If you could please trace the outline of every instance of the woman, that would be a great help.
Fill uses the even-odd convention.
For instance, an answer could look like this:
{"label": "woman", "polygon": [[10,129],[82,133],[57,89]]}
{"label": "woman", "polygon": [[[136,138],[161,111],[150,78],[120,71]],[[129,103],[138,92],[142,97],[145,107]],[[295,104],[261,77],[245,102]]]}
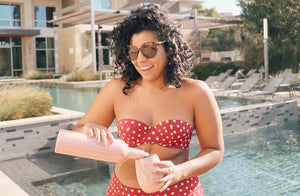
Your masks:
{"label": "woman", "polygon": [[[107,195],[204,195],[198,176],[215,167],[222,160],[224,149],[221,119],[216,101],[208,86],[202,81],[190,79],[185,77],[188,73],[192,65],[192,51],[183,40],[178,27],[163,13],[155,5],[147,5],[132,11],[130,15],[111,32],[111,38],[112,42],[111,49],[116,58],[116,69],[122,78],[112,80],[103,87],[93,103],[82,119],[76,125],[75,130],[95,138],[100,145],[105,145],[113,142],[113,137],[108,128],[115,118],[120,136],[130,147],[144,150],[150,154],[157,154],[161,161],[156,165],[161,169],[157,172],[164,175],[159,181],[163,184],[159,192],[151,194],[146,194],[139,187],[135,171],[135,160],[127,160],[116,164],[110,184],[107,191]],[[200,145],[200,152],[190,160],[188,155],[191,136],[195,129]]]}

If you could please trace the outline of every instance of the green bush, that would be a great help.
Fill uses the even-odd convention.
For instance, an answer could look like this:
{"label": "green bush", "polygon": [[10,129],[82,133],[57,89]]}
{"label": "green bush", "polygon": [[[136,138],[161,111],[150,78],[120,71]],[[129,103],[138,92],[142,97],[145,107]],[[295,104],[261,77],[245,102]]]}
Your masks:
{"label": "green bush", "polygon": [[42,116],[50,114],[50,112],[52,105],[52,98],[49,92],[42,90],[35,86],[5,85],[0,87],[0,121],[12,120],[26,118]]}
{"label": "green bush", "polygon": [[224,72],[228,69],[233,69],[233,71],[232,73],[236,72],[239,68],[234,62],[225,63],[219,62],[210,62],[206,63],[203,63],[195,64],[192,70],[193,75],[191,76],[196,79],[203,80],[207,79],[209,76],[218,75],[223,72]]}
{"label": "green bush", "polygon": [[[87,81],[100,80],[100,73],[95,73],[88,71],[75,71],[77,72],[73,72],[68,75],[67,80],[68,81],[72,82],[81,81]],[[102,79],[106,79],[104,78],[105,76],[105,74],[102,74],[103,77],[102,78]]]}
{"label": "green bush", "polygon": [[22,74],[21,77],[27,79],[33,79],[37,80],[42,79],[49,79],[53,78],[54,73],[55,74],[54,72],[50,72],[36,71],[37,72],[25,73],[27,74]]}

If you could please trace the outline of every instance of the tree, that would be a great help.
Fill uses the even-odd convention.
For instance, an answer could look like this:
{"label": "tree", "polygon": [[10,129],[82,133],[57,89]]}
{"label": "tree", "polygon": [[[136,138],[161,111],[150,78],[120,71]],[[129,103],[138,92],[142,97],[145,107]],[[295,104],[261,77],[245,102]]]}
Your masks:
{"label": "tree", "polygon": [[215,8],[209,8],[211,9],[205,8],[203,8],[202,4],[196,4],[198,5],[193,5],[192,8],[196,8],[197,9],[197,13],[201,16],[212,17],[220,18],[221,16],[216,10]]}
{"label": "tree", "polygon": [[[213,51],[226,51],[233,50],[236,48],[240,47],[240,43],[236,40],[236,36],[240,30],[240,28],[238,27],[225,27],[227,28],[222,28],[210,29],[208,32],[202,33],[202,46],[204,50]],[[202,4],[198,4],[191,7],[198,9],[197,10],[198,15],[209,17],[221,18],[221,15],[217,12],[215,8],[209,8],[211,9],[203,8]]]}
{"label": "tree", "polygon": [[214,29],[209,30],[205,35],[205,39],[203,39],[203,48],[204,50],[215,51],[228,51],[233,50],[237,48],[240,48],[241,44],[241,40],[235,37],[240,37],[240,27],[236,26],[234,27],[229,27]]}
{"label": "tree", "polygon": [[[274,73],[287,67],[293,68],[294,71],[298,71],[298,64],[300,61],[299,55],[300,51],[300,1],[298,0],[239,0],[239,4],[242,8],[242,18],[244,19],[246,40],[252,40],[246,35],[255,35],[258,37],[263,34],[263,18],[268,18],[269,49],[269,67],[270,73]],[[244,53],[247,57],[248,53],[244,52]]]}

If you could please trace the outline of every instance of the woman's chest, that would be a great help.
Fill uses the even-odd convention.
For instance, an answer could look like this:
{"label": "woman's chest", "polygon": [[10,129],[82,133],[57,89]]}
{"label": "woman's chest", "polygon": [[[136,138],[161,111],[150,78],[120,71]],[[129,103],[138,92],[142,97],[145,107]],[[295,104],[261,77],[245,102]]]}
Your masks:
{"label": "woman's chest", "polygon": [[193,110],[193,106],[187,97],[179,93],[158,94],[152,93],[154,94],[148,93],[150,94],[134,94],[123,98],[118,100],[115,105],[115,114],[117,119],[128,118],[133,118],[149,124],[150,125],[155,125],[165,120],[172,119],[180,119],[192,123]]}

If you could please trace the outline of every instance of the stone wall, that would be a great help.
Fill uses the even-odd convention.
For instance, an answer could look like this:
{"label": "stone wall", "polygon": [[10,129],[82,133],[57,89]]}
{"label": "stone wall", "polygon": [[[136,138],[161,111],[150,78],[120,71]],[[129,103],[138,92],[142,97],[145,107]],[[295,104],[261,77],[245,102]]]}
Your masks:
{"label": "stone wall", "polygon": [[249,131],[255,129],[271,126],[281,125],[285,122],[289,120],[298,120],[297,107],[297,100],[289,100],[287,101],[273,102],[269,102],[250,105],[240,107],[232,108],[221,110],[221,114],[223,126],[224,135],[237,134]]}
{"label": "stone wall", "polygon": [[39,117],[27,119],[14,120],[8,121],[0,122],[0,160],[6,160],[18,158],[40,153],[53,152],[56,140],[57,133],[60,128],[68,129],[72,129],[72,125],[76,123],[84,114],[80,112],[76,112],[64,109],[53,107],[52,112],[56,114],[49,116]]}

